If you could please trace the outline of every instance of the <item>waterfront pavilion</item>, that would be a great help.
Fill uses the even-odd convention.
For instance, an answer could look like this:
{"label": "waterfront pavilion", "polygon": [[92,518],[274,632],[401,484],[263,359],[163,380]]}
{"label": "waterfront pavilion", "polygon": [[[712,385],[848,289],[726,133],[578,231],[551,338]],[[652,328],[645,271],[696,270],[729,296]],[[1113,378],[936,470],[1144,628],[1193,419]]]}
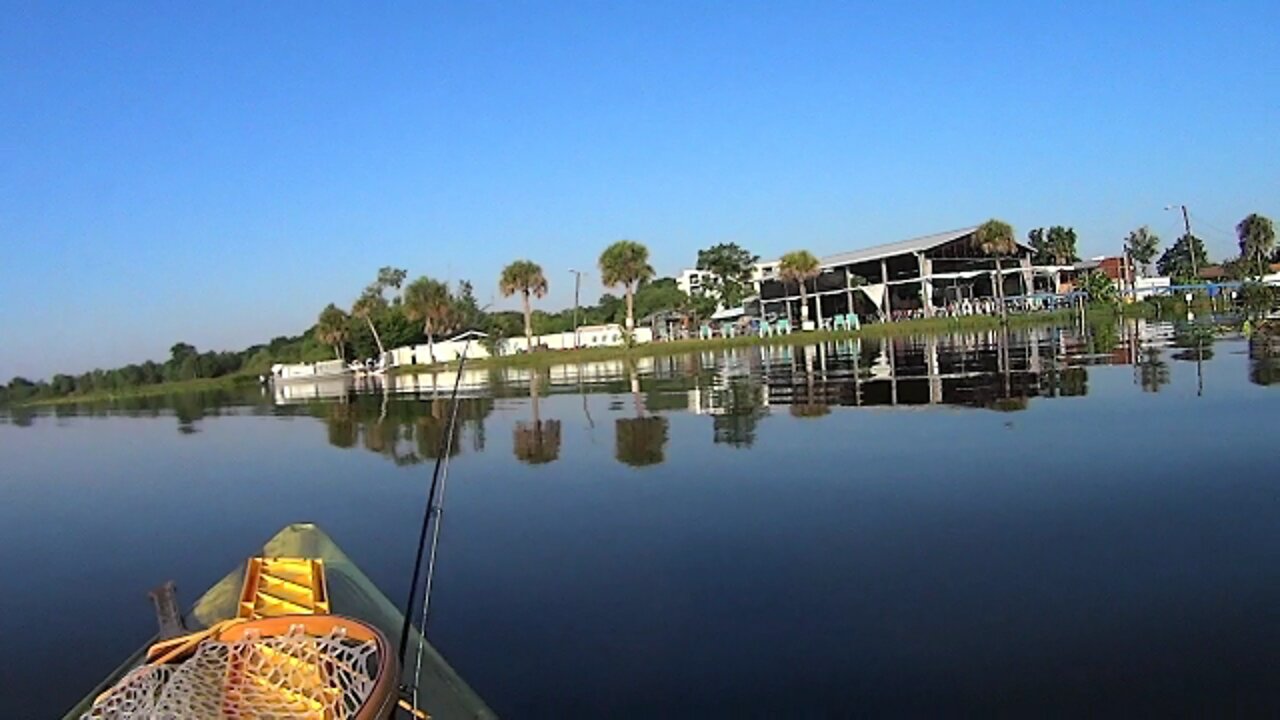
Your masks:
{"label": "waterfront pavilion", "polygon": [[[1033,293],[1032,249],[1018,243],[1016,255],[1000,258],[1000,277],[997,281],[996,257],[981,252],[974,241],[976,226],[828,256],[819,260],[820,275],[807,282],[809,317],[821,327],[826,317],[854,312],[861,317],[887,319],[903,313],[928,317],[947,307],[995,298],[995,282],[1002,282],[1006,300]],[[801,318],[799,285],[794,282],[783,282],[778,276],[778,260],[760,264],[757,285],[765,317],[788,317],[794,322]]]}

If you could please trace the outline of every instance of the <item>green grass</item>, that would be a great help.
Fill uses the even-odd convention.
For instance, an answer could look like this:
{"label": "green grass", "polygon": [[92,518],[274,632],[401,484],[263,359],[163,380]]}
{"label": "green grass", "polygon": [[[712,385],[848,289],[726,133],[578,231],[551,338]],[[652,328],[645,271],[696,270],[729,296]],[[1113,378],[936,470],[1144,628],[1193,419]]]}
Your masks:
{"label": "green grass", "polygon": [[206,378],[166,382],[107,391],[102,391],[53,397],[35,397],[10,405],[14,407],[31,407],[95,403],[132,398],[227,389],[258,382],[258,374],[241,372],[216,378]]}
{"label": "green grass", "polygon": [[[535,352],[471,360],[468,365],[476,368],[493,367],[543,367],[551,365],[669,355],[737,347],[795,345],[861,337],[895,337],[948,332],[995,329],[1000,327],[1000,318],[992,316],[969,316],[960,318],[933,318],[867,325],[856,331],[829,331],[795,332],[789,335],[767,337],[745,336],[730,338],[695,339],[651,343],[629,347],[605,347]],[[1071,321],[1075,315],[1072,310],[1008,316],[1009,327],[1029,327],[1058,324]],[[403,366],[393,369],[395,374],[440,371],[457,365],[451,362]]]}

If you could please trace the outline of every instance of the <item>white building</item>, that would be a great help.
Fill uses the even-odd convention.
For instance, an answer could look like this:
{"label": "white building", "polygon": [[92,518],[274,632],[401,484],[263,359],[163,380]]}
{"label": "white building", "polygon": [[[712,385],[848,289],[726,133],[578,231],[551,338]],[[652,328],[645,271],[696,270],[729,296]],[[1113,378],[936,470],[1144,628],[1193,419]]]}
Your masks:
{"label": "white building", "polygon": [[[579,348],[610,347],[625,345],[625,330],[621,325],[614,323],[602,325],[585,325],[579,327],[575,337],[574,331],[534,336],[533,340],[534,346],[552,350],[565,350]],[[505,338],[500,344],[499,355],[507,355],[529,351],[528,344],[524,336]],[[651,329],[647,327],[637,327],[634,332],[636,344],[652,343],[653,338]]]}
{"label": "white building", "polygon": [[488,337],[485,333],[477,331],[467,331],[451,338],[429,345],[425,343],[416,345],[398,347],[388,351],[393,366],[424,365],[441,362],[456,362],[465,352],[468,359],[488,358],[490,355],[483,342]]}
{"label": "white building", "polygon": [[[422,344],[398,347],[388,351],[391,366],[426,365],[445,362],[457,362],[465,350],[467,358],[471,360],[491,357],[484,341],[489,337],[484,332],[469,331],[432,345]],[[588,325],[579,327],[576,337],[574,331],[535,336],[533,340],[534,346],[550,350],[567,350],[577,348],[612,347],[625,345],[625,331],[621,325],[614,323],[605,325]],[[525,336],[501,339],[496,345],[497,355],[501,356],[527,352],[529,348]],[[638,327],[634,330],[635,342],[640,344],[653,342],[652,328]]]}

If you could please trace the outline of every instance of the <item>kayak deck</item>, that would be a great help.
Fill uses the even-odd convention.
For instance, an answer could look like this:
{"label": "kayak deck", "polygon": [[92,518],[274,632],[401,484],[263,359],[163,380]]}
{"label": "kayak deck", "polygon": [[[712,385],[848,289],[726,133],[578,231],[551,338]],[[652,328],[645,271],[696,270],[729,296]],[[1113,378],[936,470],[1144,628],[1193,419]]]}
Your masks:
{"label": "kayak deck", "polygon": [[[340,549],[327,534],[311,523],[299,523],[287,526],[266,542],[260,554],[264,557],[288,557],[311,558],[323,561],[327,583],[328,601],[334,613],[365,621],[381,630],[389,638],[399,638],[404,615]],[[495,714],[429,643],[425,643],[421,668],[416,680],[425,710],[433,719],[446,720],[457,718],[497,718]],[[246,566],[242,563],[199,598],[186,618],[186,626],[194,631],[238,616]],[[149,642],[126,661],[64,716],[64,720],[74,720],[86,712],[100,693],[111,687],[127,672],[143,662]],[[409,659],[404,670],[405,684],[414,684],[413,661]],[[409,648],[412,653],[421,637],[416,627],[410,633]]]}

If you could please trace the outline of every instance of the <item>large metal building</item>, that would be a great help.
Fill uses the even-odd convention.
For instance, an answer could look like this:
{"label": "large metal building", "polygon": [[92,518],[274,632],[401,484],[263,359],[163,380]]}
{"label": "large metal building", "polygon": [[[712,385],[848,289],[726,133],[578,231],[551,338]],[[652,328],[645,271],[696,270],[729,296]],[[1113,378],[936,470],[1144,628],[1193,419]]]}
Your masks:
{"label": "large metal building", "polygon": [[[929,317],[959,304],[986,302],[995,297],[997,261],[1006,299],[1033,294],[1032,249],[1019,243],[1016,255],[998,258],[981,252],[974,241],[976,226],[862,249],[820,258],[820,274],[807,283],[808,318],[820,326],[825,318],[853,312],[864,318],[892,318],[907,315]],[[788,317],[795,323],[802,317],[799,283],[782,281],[778,275],[778,259],[758,265],[756,286],[765,317]]]}

